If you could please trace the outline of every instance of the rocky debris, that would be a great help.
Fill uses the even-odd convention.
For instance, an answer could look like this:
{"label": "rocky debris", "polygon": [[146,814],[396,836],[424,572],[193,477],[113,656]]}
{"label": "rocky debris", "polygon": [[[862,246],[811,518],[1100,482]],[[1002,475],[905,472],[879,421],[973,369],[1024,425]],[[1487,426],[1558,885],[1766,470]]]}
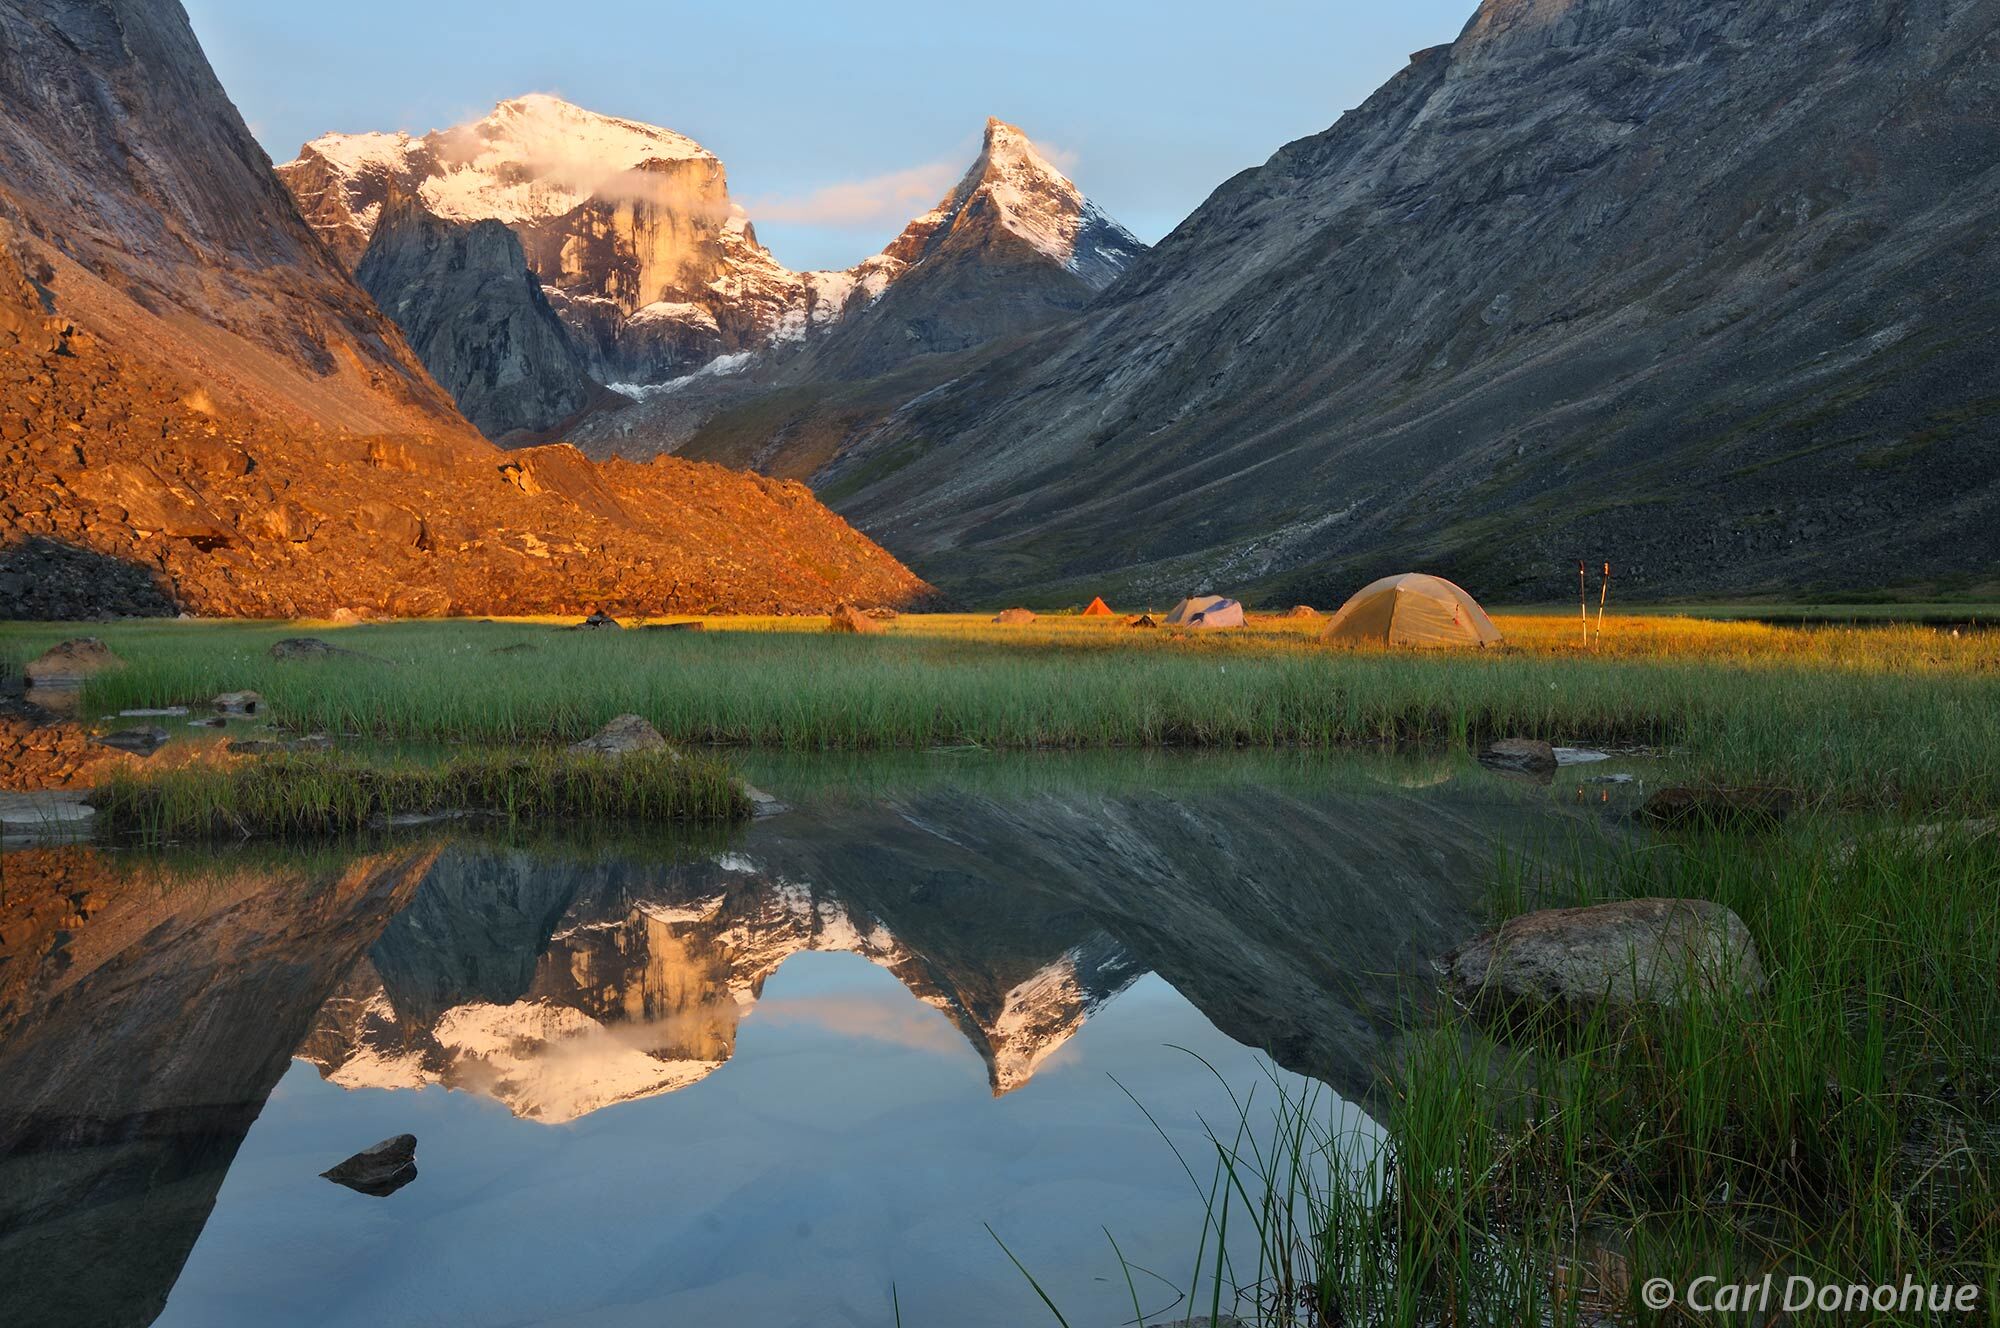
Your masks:
{"label": "rocky debris", "polygon": [[1707,900],[1643,898],[1578,908],[1544,910],[1517,917],[1447,953],[1439,961],[1454,997],[1471,1006],[1495,1012],[1532,1015],[1548,1012],[1585,1016],[1599,1007],[1624,1008],[1642,1004],[1674,1005],[1696,992],[1761,992],[1766,975],[1746,926],[1733,911]]}
{"label": "rocky debris", "polygon": [[63,641],[22,666],[24,676],[29,686],[42,687],[73,686],[103,670],[122,666],[124,662],[98,638],[84,637]]}
{"label": "rocky debris", "polygon": [[382,1141],[353,1155],[321,1174],[326,1179],[373,1197],[387,1197],[415,1179],[418,1173],[415,1161],[416,1139],[414,1135],[402,1134]]}
{"label": "rocky debris", "polygon": [[249,690],[220,693],[212,701],[213,708],[223,715],[245,717],[260,714],[264,705],[262,694]]}
{"label": "rocky debris", "polygon": [[617,619],[597,610],[583,621],[575,625],[574,630],[622,630],[622,625]]}
{"label": "rocky debris", "polygon": [[1558,767],[1558,758],[1552,746],[1544,741],[1519,738],[1504,738],[1486,744],[1480,751],[1478,757],[1481,764],[1493,769],[1511,772],[1538,774],[1553,773]]}
{"label": "rocky debris", "polygon": [[1665,829],[1684,830],[1767,830],[1784,821],[1796,807],[1796,795],[1789,789],[1769,787],[1678,786],[1660,789],[1649,796],[1636,813],[1640,819]]}
{"label": "rocky debris", "polygon": [[851,606],[844,603],[837,606],[830,616],[828,630],[835,633],[856,634],[877,634],[885,630],[882,624]]}
{"label": "rocky debris", "polygon": [[527,265],[519,238],[500,221],[456,222],[435,217],[417,196],[396,191],[385,204],[354,277],[404,333],[432,376],[451,394],[466,418],[490,438],[552,429],[583,410],[596,391],[582,358]]}
{"label": "rocky debris", "polygon": [[142,756],[148,756],[165,744],[170,738],[165,729],[154,726],[143,726],[122,729],[95,737],[93,741],[104,746]]}
{"label": "rocky debris", "polygon": [[666,740],[650,722],[635,714],[623,714],[612,719],[590,738],[572,744],[569,750],[576,753],[620,756],[634,752],[671,751]]}
{"label": "rocky debris", "polygon": [[1006,609],[997,614],[991,621],[997,624],[1014,625],[1024,625],[1036,621],[1037,615],[1033,612],[1024,608],[1016,607]]}

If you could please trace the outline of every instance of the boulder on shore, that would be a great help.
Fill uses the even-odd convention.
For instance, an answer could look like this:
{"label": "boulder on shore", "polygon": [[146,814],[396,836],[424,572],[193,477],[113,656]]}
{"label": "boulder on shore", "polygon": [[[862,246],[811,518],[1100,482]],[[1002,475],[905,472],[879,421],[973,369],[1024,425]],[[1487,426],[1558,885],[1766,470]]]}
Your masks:
{"label": "boulder on shore", "polygon": [[615,618],[600,611],[594,611],[582,622],[574,625],[573,630],[622,630],[624,625]]}
{"label": "boulder on shore", "polygon": [[23,672],[28,685],[40,687],[76,685],[86,678],[107,669],[121,666],[124,662],[98,638],[84,637],[63,641],[24,665]]}
{"label": "boulder on shore", "polygon": [[325,1178],[372,1197],[386,1197],[416,1178],[418,1173],[414,1159],[416,1140],[415,1135],[403,1134],[382,1141],[353,1155],[321,1174]]}
{"label": "boulder on shore", "polygon": [[885,630],[881,623],[849,605],[844,603],[837,605],[830,617],[828,628],[830,632],[848,634],[869,634],[880,633]]}
{"label": "boulder on shore", "polygon": [[1758,992],[1766,986],[1766,977],[1753,941],[1740,917],[1724,906],[1705,900],[1641,898],[1586,907],[1543,910],[1514,918],[1448,952],[1440,962],[1453,995],[1470,1006],[1499,1012],[1535,1014],[1548,1011],[1582,1016],[1599,1007],[1617,1009],[1645,1005],[1674,1005],[1699,992]]}
{"label": "boulder on shore", "polygon": [[634,752],[669,751],[669,744],[652,724],[639,715],[629,713],[616,716],[591,737],[570,745],[573,753],[619,756]]}

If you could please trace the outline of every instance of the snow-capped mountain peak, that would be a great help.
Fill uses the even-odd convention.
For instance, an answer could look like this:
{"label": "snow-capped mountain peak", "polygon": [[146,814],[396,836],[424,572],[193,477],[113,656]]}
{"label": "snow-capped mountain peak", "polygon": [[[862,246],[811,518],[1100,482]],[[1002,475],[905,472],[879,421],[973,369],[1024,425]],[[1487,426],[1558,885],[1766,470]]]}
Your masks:
{"label": "snow-capped mountain peak", "polygon": [[996,117],[988,117],[979,156],[959,182],[934,209],[913,221],[885,253],[915,264],[964,229],[992,223],[1026,241],[1095,288],[1109,284],[1145,246],[1094,203],[1040,151],[1022,129]]}

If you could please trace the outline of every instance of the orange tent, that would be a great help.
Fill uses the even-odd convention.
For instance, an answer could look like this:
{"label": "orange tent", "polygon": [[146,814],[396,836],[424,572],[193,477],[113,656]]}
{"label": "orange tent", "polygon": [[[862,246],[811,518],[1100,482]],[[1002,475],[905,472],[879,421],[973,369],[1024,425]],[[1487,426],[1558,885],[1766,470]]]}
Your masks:
{"label": "orange tent", "polygon": [[1082,616],[1114,616],[1113,612],[1101,597],[1096,597],[1082,611]]}

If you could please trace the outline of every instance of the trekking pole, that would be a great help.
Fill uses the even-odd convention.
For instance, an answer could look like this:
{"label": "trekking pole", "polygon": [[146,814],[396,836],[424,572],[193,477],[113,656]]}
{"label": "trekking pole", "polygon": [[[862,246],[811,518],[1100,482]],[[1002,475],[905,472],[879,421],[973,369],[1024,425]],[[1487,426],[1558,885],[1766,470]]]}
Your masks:
{"label": "trekking pole", "polygon": [[1608,598],[1608,588],[1611,575],[1611,567],[1607,560],[1603,565],[1600,604],[1597,625],[1598,640],[1601,644],[1603,620],[1606,602]]}
{"label": "trekking pole", "polygon": [[1582,644],[1585,649],[1589,649],[1589,618],[1587,604],[1586,573],[1586,563],[1579,559],[1578,569],[1579,581],[1579,603],[1582,632]]}

